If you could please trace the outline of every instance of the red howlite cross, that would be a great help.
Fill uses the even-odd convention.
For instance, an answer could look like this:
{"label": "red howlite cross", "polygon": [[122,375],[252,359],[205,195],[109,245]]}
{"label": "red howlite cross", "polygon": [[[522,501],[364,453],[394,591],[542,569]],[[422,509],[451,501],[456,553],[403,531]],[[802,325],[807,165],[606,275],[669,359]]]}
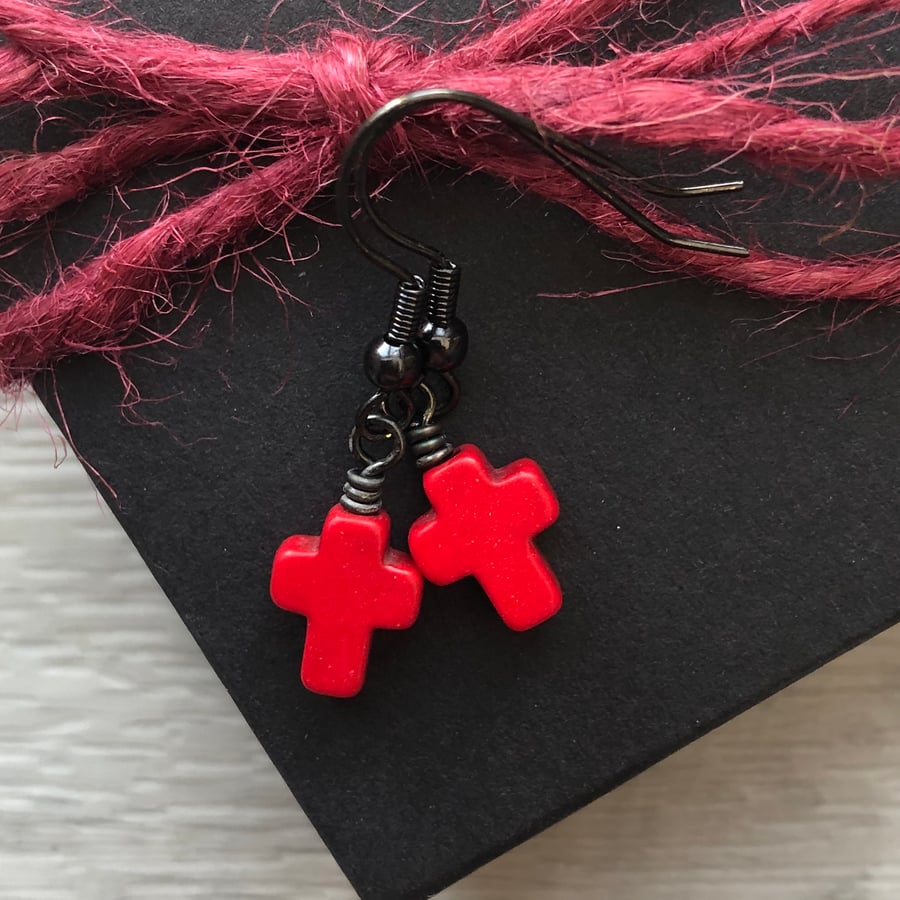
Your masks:
{"label": "red howlite cross", "polygon": [[477,447],[464,444],[453,457],[423,474],[423,487],[434,508],[414,523],[409,535],[410,552],[423,575],[435,584],[445,585],[471,575],[477,579],[507,626],[515,630],[524,630],[540,624],[561,609],[561,588],[548,564],[533,543],[534,536],[554,522],[559,515],[558,501],[545,475],[535,462],[525,458],[500,469],[493,469]]}
{"label": "red howlite cross", "polygon": [[307,631],[301,667],[301,681],[311,691],[337,697],[355,696],[363,686],[373,629],[399,629],[411,627],[418,615],[422,591],[422,577],[408,555],[388,548],[390,520],[384,511],[372,516],[353,513],[337,504],[328,512],[321,536],[292,536],[284,541],[275,556],[271,581],[271,597],[278,606],[307,617]]}

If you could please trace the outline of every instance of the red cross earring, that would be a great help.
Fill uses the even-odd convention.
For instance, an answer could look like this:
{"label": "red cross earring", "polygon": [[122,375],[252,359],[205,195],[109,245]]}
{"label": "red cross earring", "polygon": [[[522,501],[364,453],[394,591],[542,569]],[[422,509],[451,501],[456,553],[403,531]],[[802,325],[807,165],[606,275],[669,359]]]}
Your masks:
{"label": "red cross earring", "polygon": [[[439,422],[459,404],[460,388],[456,373],[468,350],[468,330],[456,315],[461,270],[445,257],[431,261],[427,283],[425,317],[419,332],[419,342],[425,354],[426,379],[417,388],[429,401],[406,434],[418,469],[423,473],[423,488],[432,508],[412,525],[408,538],[410,552],[424,577],[436,585],[446,585],[470,576],[476,579],[505,624],[516,632],[535,627],[559,611],[562,601],[561,587],[551,568],[534,543],[535,537],[557,520],[560,506],[548,478],[536,462],[524,458],[498,469],[490,465],[482,451],[470,443],[454,449]],[[440,405],[435,396],[442,386],[447,397]]]}
{"label": "red cross earring", "polygon": [[[370,343],[364,357],[366,375],[378,389],[358,410],[349,443],[359,465],[349,470],[340,501],[328,512],[321,534],[289,536],[275,554],[270,591],[275,604],[308,618],[300,678],[311,691],[338,697],[354,696],[363,686],[373,631],[410,628],[418,616],[424,577],[441,586],[472,575],[479,582],[504,622],[515,631],[533,627],[558,612],[562,599],[558,582],[533,540],[556,520],[560,508],[548,480],[536,463],[526,458],[498,469],[473,444],[454,448],[439,423],[457,404],[460,394],[455,372],[467,352],[467,331],[456,315],[460,269],[437,250],[397,231],[375,213],[367,185],[367,174],[375,142],[408,114],[442,103],[464,104],[488,114],[561,166],[649,234],[671,245],[732,256],[747,255],[744,248],[674,235],[647,218],[600,175],[631,179],[638,176],[596,151],[476,94],[446,89],[414,92],[385,105],[362,125],[345,153],[337,194],[340,217],[363,254],[399,279],[389,329]],[[414,523],[409,534],[410,556],[388,546],[390,520],[381,507],[385,473],[400,462],[409,447],[415,457],[432,508]],[[349,206],[354,193],[365,218],[388,240],[430,261],[428,282],[374,248],[365,238]],[[644,189],[667,196],[687,196],[739,189],[741,181],[673,189],[643,181]],[[382,456],[373,455],[376,444],[388,449]]]}
{"label": "red cross earring", "polygon": [[[516,631],[533,628],[559,611],[562,601],[561,588],[549,564],[535,546],[534,537],[558,519],[559,503],[547,477],[534,460],[524,458],[497,470],[489,464],[482,451],[470,443],[455,450],[438,422],[459,402],[460,392],[455,371],[465,358],[468,342],[467,330],[456,314],[460,276],[459,268],[447,259],[431,261],[428,283],[426,317],[420,332],[420,342],[426,354],[426,371],[437,375],[449,389],[448,399],[440,408],[433,401],[408,431],[409,446],[423,475],[423,488],[433,508],[414,523],[408,537],[410,552],[425,578],[437,585],[445,585],[473,575],[506,625]],[[434,397],[432,389],[423,384],[427,396]]]}
{"label": "red cross earring", "polygon": [[[418,615],[422,591],[422,575],[407,554],[388,547],[390,519],[382,507],[382,490],[386,472],[401,461],[407,446],[405,431],[414,415],[409,389],[417,383],[422,373],[422,352],[415,342],[424,288],[422,280],[414,277],[398,286],[390,330],[372,342],[367,351],[367,373],[380,389],[359,408],[350,438],[351,450],[361,465],[348,471],[341,499],[328,513],[320,536],[296,535],[286,539],[276,553],[269,589],[276,605],[307,617],[307,629],[301,667],[301,681],[311,691],[337,697],[351,697],[363,687],[373,630],[411,628]],[[388,453],[377,459],[365,449],[369,442],[389,443]],[[402,408],[399,417],[391,410],[392,403]]]}

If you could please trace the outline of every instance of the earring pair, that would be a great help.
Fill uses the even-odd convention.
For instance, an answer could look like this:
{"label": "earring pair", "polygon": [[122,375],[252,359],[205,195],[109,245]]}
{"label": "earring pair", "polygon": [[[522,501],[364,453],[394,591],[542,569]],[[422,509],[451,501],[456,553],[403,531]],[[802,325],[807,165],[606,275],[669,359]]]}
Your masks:
{"label": "earring pair", "polygon": [[[374,209],[366,181],[375,142],[408,114],[441,103],[461,103],[488,113],[561,166],[651,235],[675,247],[745,257],[745,248],[679,236],[659,227],[610,186],[603,174],[628,180],[638,176],[596,151],[479,95],[446,89],[433,89],[406,95],[384,106],[363,124],[346,150],[337,195],[342,221],[364,255],[398,278],[389,328],[369,344],[364,355],[365,373],[378,389],[356,412],[349,445],[359,464],[348,471],[341,499],[327,514],[321,535],[295,535],[284,540],[274,557],[270,588],[275,604],[308,619],[300,674],[303,684],[311,691],[337,697],[352,697],[363,687],[373,631],[410,628],[419,614],[424,579],[443,586],[473,575],[510,629],[527,630],[545,621],[561,609],[562,591],[551,567],[534,545],[534,538],[557,519],[560,506],[545,474],[533,460],[522,459],[497,470],[475,445],[452,446],[441,423],[460,401],[456,370],[466,355],[468,335],[456,313],[461,271],[443,253],[392,228]],[[431,508],[413,523],[408,536],[409,554],[389,547],[390,518],[381,505],[385,476],[408,452],[415,458]],[[362,232],[360,219],[366,220],[389,241],[428,260],[428,276],[424,279],[375,248]],[[643,183],[650,192],[675,197],[740,189],[741,181],[683,188]],[[361,217],[352,214],[352,196],[357,197]]]}
{"label": "earring pair", "polygon": [[[440,422],[459,402],[460,392],[455,372],[467,352],[467,331],[455,314],[460,269],[446,260],[432,266],[427,283],[417,276],[398,284],[389,330],[368,344],[364,370],[379,390],[358,409],[350,439],[351,450],[361,465],[349,470],[340,501],[328,512],[321,535],[295,535],[284,541],[275,556],[270,587],[275,604],[308,618],[300,680],[311,691],[337,697],[351,697],[362,689],[373,630],[410,628],[419,614],[424,578],[441,586],[474,575],[505,623],[515,631],[534,627],[559,611],[562,598],[558,580],[534,544],[534,537],[556,520],[560,508],[547,478],[534,461],[525,459],[496,470],[475,445],[452,446]],[[409,554],[389,548],[390,518],[381,505],[385,475],[409,452],[414,455],[431,508],[414,522],[408,535]],[[369,446],[388,446],[382,455],[370,455]]]}

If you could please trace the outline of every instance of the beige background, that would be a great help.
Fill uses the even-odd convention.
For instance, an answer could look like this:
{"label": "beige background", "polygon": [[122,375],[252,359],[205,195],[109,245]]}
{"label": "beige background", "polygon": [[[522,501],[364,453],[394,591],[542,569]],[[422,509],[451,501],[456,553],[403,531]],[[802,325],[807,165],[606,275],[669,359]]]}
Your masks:
{"label": "beige background", "polygon": [[[0,899],[5,900],[288,900],[343,900],[354,895],[167,601],[73,457],[54,469],[54,451],[63,445],[32,402],[0,431]],[[900,630],[894,629],[782,693],[443,893],[445,900],[608,898],[618,900],[898,900],[900,896]]]}

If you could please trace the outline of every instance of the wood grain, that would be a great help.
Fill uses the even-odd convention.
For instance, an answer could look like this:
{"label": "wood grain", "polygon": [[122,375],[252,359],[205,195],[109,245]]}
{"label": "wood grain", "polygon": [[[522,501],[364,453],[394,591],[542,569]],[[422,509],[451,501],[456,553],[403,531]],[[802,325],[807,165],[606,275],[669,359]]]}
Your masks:
{"label": "wood grain", "polygon": [[[0,432],[0,897],[4,900],[289,900],[346,900],[353,893],[77,461],[71,456],[54,469],[54,450],[63,444],[32,400]],[[618,900],[896,900],[900,895],[900,630],[893,629],[766,702],[446,891],[447,900],[614,898]]]}

